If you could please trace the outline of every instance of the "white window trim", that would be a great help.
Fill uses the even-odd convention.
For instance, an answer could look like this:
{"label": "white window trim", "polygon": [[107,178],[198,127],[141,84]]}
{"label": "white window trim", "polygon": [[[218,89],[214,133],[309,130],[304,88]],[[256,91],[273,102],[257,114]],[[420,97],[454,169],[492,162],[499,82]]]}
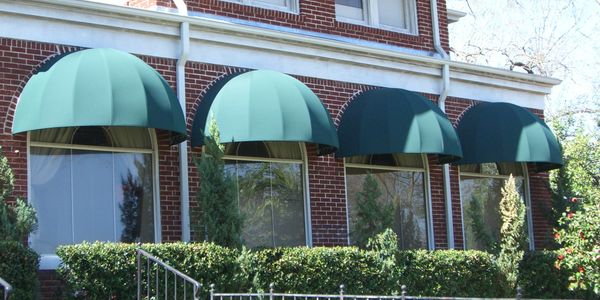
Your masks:
{"label": "white window trim", "polygon": [[346,213],[347,235],[348,245],[351,245],[350,230],[350,219],[348,195],[347,180],[347,174],[346,172],[347,168],[353,168],[372,169],[381,170],[400,171],[419,172],[423,173],[423,178],[425,205],[426,220],[427,244],[428,250],[435,250],[435,242],[434,237],[431,198],[431,191],[429,165],[427,157],[425,154],[420,154],[423,164],[423,168],[395,166],[376,165],[352,163],[346,163],[346,159],[344,159],[344,175],[345,193]]}
{"label": "white window trim", "polygon": [[[530,250],[534,250],[533,231],[533,224],[532,220],[531,207],[530,184],[528,171],[526,163],[517,163],[521,165],[523,172],[523,176],[513,176],[516,177],[522,177],[524,186],[523,191],[523,195],[525,203],[526,214],[528,231],[528,246]],[[465,226],[463,210],[464,206],[463,197],[460,186],[462,176],[485,178],[502,179],[507,180],[511,175],[488,175],[479,173],[465,172],[460,172],[460,166],[458,167],[459,181],[460,208],[461,220],[461,227],[463,242],[463,250],[468,250],[466,247]]]}
{"label": "white window trim", "polygon": [[[153,163],[152,167],[153,181],[154,229],[154,233],[155,243],[160,243],[162,240],[162,233],[160,205],[159,167],[159,159],[156,133],[154,129],[148,129],[151,141],[152,149],[145,149],[98,146],[88,146],[56,143],[36,142],[31,142],[30,132],[27,133],[27,191],[28,195],[27,199],[28,203],[32,194],[31,187],[31,169],[30,165],[31,159],[31,147],[48,147],[64,149],[85,150],[113,152],[130,153],[144,153],[153,155]],[[40,254],[40,261],[39,270],[56,270],[62,262],[60,258],[55,254]],[[31,244],[31,234],[28,238],[28,243]]]}
{"label": "white window trim", "polygon": [[280,11],[293,14],[299,14],[299,0],[285,0],[286,3],[285,6],[274,5],[257,0],[220,0],[226,2],[235,3],[243,5],[257,7],[267,9]]}
{"label": "white window trim", "polygon": [[[279,163],[298,164],[302,164],[303,179],[302,177],[303,194],[305,233],[305,244],[308,248],[313,246],[312,237],[311,212],[310,198],[308,164],[308,157],[306,149],[306,144],[302,142],[297,142],[301,152],[302,159],[289,159],[271,158],[247,156],[224,155],[222,159],[227,160],[249,161],[254,162],[272,162]],[[203,146],[201,151],[205,151],[205,146]]]}
{"label": "white window trim", "polygon": [[416,4],[415,0],[406,0],[403,12],[407,21],[407,28],[401,28],[379,24],[379,19],[378,0],[362,0],[363,10],[363,20],[358,20],[337,15],[337,12],[341,10],[348,9],[343,5],[335,4],[336,11],[336,20],[340,22],[364,26],[390,31],[416,36],[419,34],[418,29],[418,24]]}

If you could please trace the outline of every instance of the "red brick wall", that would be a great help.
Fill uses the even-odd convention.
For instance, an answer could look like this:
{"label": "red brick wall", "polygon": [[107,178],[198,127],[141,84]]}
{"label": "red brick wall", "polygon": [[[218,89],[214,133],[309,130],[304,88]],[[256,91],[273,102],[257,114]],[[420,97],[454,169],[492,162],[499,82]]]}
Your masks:
{"label": "red brick wall", "polygon": [[[16,193],[21,196],[26,196],[27,188],[26,135],[11,136],[12,119],[17,98],[34,70],[46,59],[56,54],[57,45],[6,39],[0,39],[0,143],[9,159],[17,178],[16,185]],[[344,170],[343,161],[332,156],[316,156],[316,146],[307,144],[311,219],[313,244],[317,246],[343,245],[347,244],[347,235]],[[162,233],[164,242],[180,240],[181,232],[179,190],[179,166],[177,148],[168,146],[167,138],[164,132],[158,131],[159,147],[159,160]],[[340,82],[300,76],[295,76],[317,94],[324,103],[333,119],[337,124],[347,102],[358,92],[373,87],[357,84]],[[222,75],[241,70],[231,67],[189,62],[186,66],[186,95],[189,129],[198,104],[207,88]],[[543,246],[550,237],[550,228],[544,217],[551,201],[547,188],[548,181],[546,173],[531,174],[532,206],[536,247]],[[434,241],[436,248],[447,248],[445,205],[443,193],[441,166],[437,165],[435,156],[429,156],[430,177],[433,218]],[[454,221],[455,246],[460,249],[463,243],[461,228],[461,215],[458,173],[457,168],[453,166],[451,172],[452,210]],[[172,87],[175,88],[175,60],[153,57],[140,57],[160,72]],[[446,99],[447,114],[454,123],[466,109],[476,102],[471,100],[454,98]],[[194,199],[199,179],[192,161],[192,156],[199,154],[199,149],[191,149],[189,160],[190,198]],[[57,281],[46,273],[41,272],[43,290],[46,296],[58,285]],[[58,45],[60,51],[72,50],[74,47]],[[432,100],[437,100],[437,95],[425,95]],[[536,114],[541,115],[541,111],[533,110]]]}
{"label": "red brick wall", "polygon": [[[347,37],[422,50],[434,51],[432,33],[430,0],[416,0],[418,26],[418,35],[411,35],[364,26],[335,21],[335,0],[299,0],[300,13],[296,14],[250,6],[218,0],[199,0],[191,1],[186,1],[189,11],[204,13],[270,24]],[[445,0],[437,2],[440,22],[440,34],[443,47],[448,51],[449,47],[446,8]],[[129,5],[134,7],[151,8],[158,6],[175,8],[174,2],[166,0],[138,0],[129,1]]]}

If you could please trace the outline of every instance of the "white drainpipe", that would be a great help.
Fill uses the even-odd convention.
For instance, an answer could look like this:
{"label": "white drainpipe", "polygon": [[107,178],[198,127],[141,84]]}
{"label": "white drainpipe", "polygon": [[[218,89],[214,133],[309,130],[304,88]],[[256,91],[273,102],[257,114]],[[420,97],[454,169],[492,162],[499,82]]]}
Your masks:
{"label": "white drainpipe", "polygon": [[[455,249],[454,240],[452,207],[452,200],[450,182],[450,172],[448,164],[444,164],[443,167],[444,192],[446,212],[447,237],[448,249]],[[447,61],[449,61],[449,57],[441,45],[439,29],[439,17],[437,7],[437,0],[430,0],[432,23],[432,29],[434,45],[435,50]],[[442,65],[442,89],[438,101],[439,108],[445,113],[445,102],[450,86],[450,76],[449,65],[447,62]]]}
{"label": "white drainpipe", "polygon": [[[181,221],[182,241],[186,242],[190,242],[190,224],[189,201],[189,187],[188,164],[188,142],[184,141],[179,146],[180,189],[181,215]],[[176,85],[179,102],[184,114],[184,119],[187,120],[186,107],[185,72],[185,66],[188,59],[189,51],[189,22],[182,22],[180,25],[180,50],[176,67]],[[176,6],[179,14],[184,16],[188,15],[186,3],[182,0],[173,0]]]}

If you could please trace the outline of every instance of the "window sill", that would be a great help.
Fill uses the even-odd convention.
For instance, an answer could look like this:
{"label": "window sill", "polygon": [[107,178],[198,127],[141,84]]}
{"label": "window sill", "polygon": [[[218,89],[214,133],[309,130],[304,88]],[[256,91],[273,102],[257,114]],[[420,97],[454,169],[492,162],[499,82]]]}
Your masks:
{"label": "window sill", "polygon": [[56,270],[62,261],[57,255],[51,254],[42,254],[44,255],[39,255],[41,256],[40,261],[39,270]]}

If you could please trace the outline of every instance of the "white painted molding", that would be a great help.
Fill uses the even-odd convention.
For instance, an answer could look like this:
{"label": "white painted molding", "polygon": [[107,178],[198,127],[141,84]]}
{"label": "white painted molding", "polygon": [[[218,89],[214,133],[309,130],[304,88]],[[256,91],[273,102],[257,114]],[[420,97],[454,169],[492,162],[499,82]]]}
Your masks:
{"label": "white painted molding", "polygon": [[294,33],[262,28],[202,17],[181,16],[174,13],[139,9],[87,1],[61,0],[37,0],[25,2],[0,2],[0,17],[4,20],[0,30],[0,36],[10,38],[86,47],[110,47],[137,54],[176,59],[178,54],[179,23],[190,22],[190,61],[260,69],[269,69],[291,74],[334,80],[388,87],[403,88],[418,92],[436,94],[440,92],[439,80],[441,76],[440,66],[446,63],[450,64],[452,85],[449,96],[495,102],[502,101],[543,110],[545,97],[560,80],[494,68],[444,60],[428,56],[417,55],[359,44]]}

